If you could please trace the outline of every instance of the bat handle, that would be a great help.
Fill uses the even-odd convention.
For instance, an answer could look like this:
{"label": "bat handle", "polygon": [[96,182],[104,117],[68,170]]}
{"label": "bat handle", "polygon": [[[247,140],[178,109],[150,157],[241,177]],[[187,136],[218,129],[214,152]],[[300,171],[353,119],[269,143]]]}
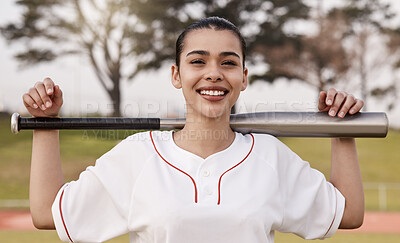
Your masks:
{"label": "bat handle", "polygon": [[17,113],[13,113],[11,117],[11,132],[15,134],[19,133],[20,129],[20,115]]}

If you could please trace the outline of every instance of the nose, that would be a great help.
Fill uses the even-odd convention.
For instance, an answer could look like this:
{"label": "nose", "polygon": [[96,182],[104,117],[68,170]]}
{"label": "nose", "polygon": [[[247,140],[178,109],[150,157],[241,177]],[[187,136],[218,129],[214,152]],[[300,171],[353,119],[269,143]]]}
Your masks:
{"label": "nose", "polygon": [[217,82],[223,80],[223,76],[219,69],[216,65],[210,65],[205,75],[205,79],[208,81],[213,82]]}

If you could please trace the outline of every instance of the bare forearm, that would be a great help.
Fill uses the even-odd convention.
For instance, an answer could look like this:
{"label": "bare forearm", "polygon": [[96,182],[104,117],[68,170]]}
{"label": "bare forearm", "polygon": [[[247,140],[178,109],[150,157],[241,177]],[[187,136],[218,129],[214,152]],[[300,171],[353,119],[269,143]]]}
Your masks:
{"label": "bare forearm", "polygon": [[355,140],[351,138],[334,138],[332,141],[331,172],[330,181],[344,196],[346,200],[345,209],[340,228],[356,228],[362,225],[364,213],[364,197],[363,188]]}
{"label": "bare forearm", "polygon": [[64,180],[62,172],[59,145],[59,131],[38,131],[34,130],[33,135],[32,157],[31,164],[30,191],[30,207],[33,221],[36,227],[41,228],[54,228],[54,225],[52,217],[51,208],[53,202],[59,190],[64,183]]}

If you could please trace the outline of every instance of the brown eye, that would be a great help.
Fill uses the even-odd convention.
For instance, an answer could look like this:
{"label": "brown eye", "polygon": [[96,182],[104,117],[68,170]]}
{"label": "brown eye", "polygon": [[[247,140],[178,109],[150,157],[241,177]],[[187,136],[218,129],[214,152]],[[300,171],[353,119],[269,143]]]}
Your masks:
{"label": "brown eye", "polygon": [[236,62],[232,61],[225,61],[221,64],[223,65],[227,65],[236,66]]}
{"label": "brown eye", "polygon": [[204,64],[205,62],[204,61],[200,59],[197,59],[192,61],[191,60],[190,64]]}

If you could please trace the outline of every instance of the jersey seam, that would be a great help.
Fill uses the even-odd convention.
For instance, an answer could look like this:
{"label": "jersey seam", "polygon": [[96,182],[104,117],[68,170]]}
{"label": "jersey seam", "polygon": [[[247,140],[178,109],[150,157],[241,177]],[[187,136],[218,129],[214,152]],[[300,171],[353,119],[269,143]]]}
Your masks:
{"label": "jersey seam", "polygon": [[238,163],[229,169],[227,170],[220,176],[218,184],[218,200],[217,205],[220,205],[221,197],[221,185],[222,177],[228,172],[232,170],[240,165],[249,157],[253,150],[255,143],[255,139],[253,135],[251,134],[250,134],[252,138],[252,143],[251,147],[249,151],[243,159]]}
{"label": "jersey seam", "polygon": [[[138,185],[138,183],[137,183],[141,178],[144,172],[146,166],[148,166],[148,161],[157,156],[155,155],[153,155],[146,159],[143,166],[138,175],[136,180],[135,180],[133,188],[131,193],[130,200],[128,215],[128,220],[130,226],[131,224],[130,225],[131,220],[132,210],[133,210],[134,198],[135,197]],[[129,230],[130,232],[130,229]]]}
{"label": "jersey seam", "polygon": [[327,231],[323,237],[324,239],[327,236],[331,229],[335,221],[336,217],[338,204],[337,200],[338,200],[336,188],[334,186],[333,189],[335,193],[335,210],[334,214],[333,219]]}
{"label": "jersey seam", "polygon": [[179,168],[175,166],[166,160],[161,154],[158,150],[155,144],[154,140],[152,136],[152,132],[150,131],[149,133],[151,140],[153,146],[157,154],[166,164],[170,166],[176,170],[180,172],[189,177],[189,178],[192,182],[194,186],[195,199],[195,203],[199,202],[198,201],[198,196],[197,187],[196,183],[194,179],[190,174]]}
{"label": "jersey seam", "polygon": [[99,182],[109,197],[113,204],[116,208],[120,215],[126,220],[129,219],[124,215],[123,210],[123,209],[116,204],[115,201],[107,189],[107,188],[102,181],[96,174],[89,170],[89,172],[93,174],[93,175]]}
{"label": "jersey seam", "polygon": [[[128,214],[128,225],[130,225],[131,225],[131,217],[133,208],[135,193],[138,186],[138,182],[142,176],[143,172],[144,171],[146,166],[149,164],[148,161],[157,156],[155,155],[151,155],[153,156],[149,156],[149,158],[145,160],[144,164],[141,168],[139,174],[138,172],[137,178],[134,183],[130,197],[130,200]],[[148,139],[150,139],[149,134],[149,132],[146,132],[146,136],[147,134],[145,141]],[[130,227],[128,226],[129,230],[130,231],[131,231]],[[152,144],[148,145],[151,146],[151,145]],[[147,143],[146,144],[147,146]]]}
{"label": "jersey seam", "polygon": [[66,225],[62,211],[62,200],[64,195],[65,189],[64,187],[63,190],[60,196],[59,203],[59,210],[61,219],[66,233],[69,240],[73,243],[73,241],[70,235]]}
{"label": "jersey seam", "polygon": [[[280,193],[280,197],[283,204],[284,201],[281,188],[281,184],[279,182],[279,173],[278,173],[276,168],[274,168],[269,162],[268,163],[269,159],[265,159],[265,163],[267,166],[271,168],[275,175],[278,181],[278,190]],[[281,222],[277,229],[279,231],[284,223],[285,208],[283,206],[282,208],[282,217]],[[254,156],[258,157],[257,154],[259,154],[258,150],[254,148]],[[256,140],[256,137],[258,136],[254,136],[254,140]],[[273,137],[272,135],[271,137]]]}

